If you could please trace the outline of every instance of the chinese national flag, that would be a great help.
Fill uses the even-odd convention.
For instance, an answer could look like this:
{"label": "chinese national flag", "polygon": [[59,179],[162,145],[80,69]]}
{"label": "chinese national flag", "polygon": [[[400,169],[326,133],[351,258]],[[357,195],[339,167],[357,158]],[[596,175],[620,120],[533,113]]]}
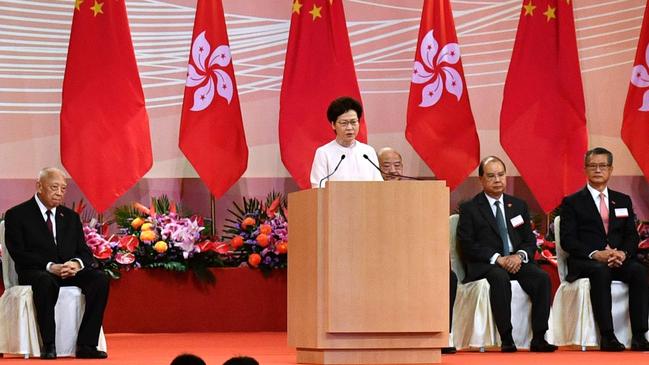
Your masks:
{"label": "chinese national flag", "polygon": [[587,147],[587,135],[584,100],[573,16],[572,2],[553,0],[524,0],[519,21],[513,52],[506,80],[500,120],[500,134],[501,144],[517,168],[544,211],[549,212],[559,205],[564,196],[575,191],[584,184],[583,160]]}
{"label": "chinese national flag", "polygon": [[124,0],[112,1],[76,1],[69,44],[63,87],[61,113],[61,156],[63,164],[97,212],[105,211],[149,170],[152,164],[152,155],[147,113],[145,109],[144,98],[133,49]]}
{"label": "chinese national flag", "polygon": [[438,178],[445,179],[451,190],[456,188],[478,164],[480,149],[476,128],[470,105],[451,8],[449,0],[426,0],[423,7],[411,86],[408,103],[406,137],[417,153],[433,171]]}
{"label": "chinese national flag", "polygon": [[637,48],[636,55],[624,111],[623,121],[621,134],[623,140],[631,152],[646,178],[649,182],[649,78],[649,18],[648,14],[649,8],[647,4],[645,11],[640,35]]}
{"label": "chinese national flag", "polygon": [[243,125],[239,99],[236,85],[233,65],[221,0],[199,0],[197,4],[182,111],[179,146],[213,195],[219,199],[241,176],[247,168],[248,150]]}
{"label": "chinese national flag", "polygon": [[[335,135],[327,121],[326,110],[331,101],[340,96],[349,96],[361,102],[347,30],[342,0],[293,0],[292,14],[280,100],[279,132],[282,161],[299,186],[304,189],[310,187],[309,177],[315,150],[320,146],[334,139]],[[361,119],[360,129],[357,139],[366,143],[366,123]]]}

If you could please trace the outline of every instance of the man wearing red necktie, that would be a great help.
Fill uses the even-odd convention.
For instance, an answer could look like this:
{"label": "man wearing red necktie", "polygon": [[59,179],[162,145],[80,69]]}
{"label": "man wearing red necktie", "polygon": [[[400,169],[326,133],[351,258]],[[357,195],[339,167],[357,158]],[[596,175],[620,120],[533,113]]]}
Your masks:
{"label": "man wearing red necktie", "polygon": [[579,278],[589,278],[591,290],[590,294],[595,319],[601,333],[600,350],[605,351],[622,351],[626,348],[617,339],[614,333],[612,315],[611,280],[619,280],[629,284],[629,309],[633,336],[631,349],[637,351],[649,351],[649,343],[645,336],[648,329],[649,289],[647,278],[647,269],[635,259],[639,239],[635,226],[632,202],[628,195],[608,189],[607,184],[613,170],[613,154],[600,146],[588,151],[585,156],[585,172],[589,182],[584,189],[564,198],[561,208],[560,238],[563,248],[569,253],[567,281],[572,282]]}

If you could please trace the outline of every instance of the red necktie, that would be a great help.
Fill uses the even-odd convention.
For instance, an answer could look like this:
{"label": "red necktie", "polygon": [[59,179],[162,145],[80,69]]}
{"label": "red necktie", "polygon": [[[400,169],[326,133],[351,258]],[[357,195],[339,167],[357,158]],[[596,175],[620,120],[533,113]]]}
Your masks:
{"label": "red necktie", "polygon": [[51,219],[52,212],[49,210],[47,210],[46,213],[47,217],[46,222],[49,232],[53,235],[53,225]]}
{"label": "red necktie", "polygon": [[605,197],[604,193],[600,193],[599,198],[600,196],[600,207],[599,205],[600,214],[605,230],[606,233],[608,233],[609,217],[609,211],[605,201]]}

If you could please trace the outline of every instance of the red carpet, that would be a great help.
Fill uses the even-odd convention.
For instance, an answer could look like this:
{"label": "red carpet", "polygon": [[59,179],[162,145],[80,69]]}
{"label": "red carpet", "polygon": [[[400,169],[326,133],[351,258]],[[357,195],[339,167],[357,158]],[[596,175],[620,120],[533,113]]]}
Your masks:
{"label": "red carpet", "polygon": [[[59,358],[54,364],[66,364],[83,365],[87,364],[152,365],[167,365],[177,355],[183,352],[189,352],[201,356],[208,365],[220,365],[231,356],[240,355],[253,356],[263,365],[295,364],[295,350],[287,345],[285,332],[267,332],[245,333],[185,333],[163,334],[107,334],[109,358],[105,360],[79,360],[71,358]],[[443,355],[443,363],[450,364],[483,365],[487,364],[510,365],[532,364],[537,365],[587,364],[591,365],[640,364],[649,362],[649,353],[636,353],[628,351],[621,353],[604,353],[597,351],[584,352],[569,350],[562,350],[552,354],[540,354],[523,351],[513,354],[502,354],[498,352],[480,353],[476,352],[461,352],[456,355]],[[0,359],[1,365],[26,364],[22,358],[9,358]],[[31,359],[28,363],[40,362],[40,359]]]}

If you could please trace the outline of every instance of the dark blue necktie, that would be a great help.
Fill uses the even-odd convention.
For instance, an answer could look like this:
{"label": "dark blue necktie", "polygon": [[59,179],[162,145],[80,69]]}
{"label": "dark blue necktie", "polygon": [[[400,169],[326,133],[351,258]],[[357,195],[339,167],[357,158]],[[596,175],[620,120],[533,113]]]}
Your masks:
{"label": "dark blue necktie", "polygon": [[510,253],[508,241],[508,236],[507,229],[503,214],[500,208],[500,201],[495,201],[494,206],[495,204],[496,210],[496,218],[499,234],[503,242],[503,255],[507,257]]}

